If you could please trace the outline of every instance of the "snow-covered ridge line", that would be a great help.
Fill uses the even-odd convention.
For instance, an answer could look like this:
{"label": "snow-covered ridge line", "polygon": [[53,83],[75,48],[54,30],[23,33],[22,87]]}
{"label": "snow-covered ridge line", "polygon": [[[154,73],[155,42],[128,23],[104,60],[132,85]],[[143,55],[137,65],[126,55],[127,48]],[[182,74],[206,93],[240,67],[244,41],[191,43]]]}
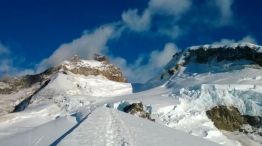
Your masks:
{"label": "snow-covered ridge line", "polygon": [[105,67],[110,67],[110,64],[105,64],[105,63],[94,60],[80,60],[76,62],[74,62],[66,60],[67,61],[64,61],[61,65],[65,67],[70,70],[72,69],[84,67],[95,68],[101,70],[103,70],[107,68]]}
{"label": "snow-covered ridge line", "polygon": [[240,48],[248,47],[249,48],[256,50],[257,52],[261,52],[262,54],[262,46],[253,44],[251,43],[245,42],[241,42],[243,43],[237,43],[221,44],[209,44],[194,46],[188,47],[187,50],[191,50],[204,49],[204,50],[211,49],[225,48],[226,49],[235,49],[239,47]]}

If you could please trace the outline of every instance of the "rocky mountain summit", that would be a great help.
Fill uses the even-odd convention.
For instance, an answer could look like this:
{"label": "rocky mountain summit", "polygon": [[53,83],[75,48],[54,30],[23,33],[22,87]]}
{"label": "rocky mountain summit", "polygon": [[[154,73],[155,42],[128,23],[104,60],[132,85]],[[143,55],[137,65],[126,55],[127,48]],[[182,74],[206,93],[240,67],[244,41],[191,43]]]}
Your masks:
{"label": "rocky mountain summit", "polygon": [[84,76],[92,75],[96,76],[99,75],[103,76],[110,80],[120,82],[127,82],[127,80],[123,75],[120,69],[113,65],[109,63],[108,59],[104,56],[99,55],[95,55],[94,60],[81,60],[78,56],[74,56],[70,61],[65,61],[60,65],[56,68],[61,71],[68,72],[68,71],[75,74],[86,75]]}
{"label": "rocky mountain summit", "polygon": [[[84,60],[77,56],[75,56],[70,59],[63,62],[59,65],[48,69],[41,73],[33,75],[27,75],[19,77],[6,77],[0,80],[0,115],[15,111],[19,111],[21,107],[20,104],[27,101],[29,99],[48,84],[48,83],[53,76],[58,73],[69,74],[76,74],[86,76],[102,76],[107,79],[112,81],[121,82],[127,82],[127,79],[123,75],[120,69],[112,64],[110,64],[108,59],[104,56],[95,54],[94,60]],[[19,106],[19,109],[16,107]]]}

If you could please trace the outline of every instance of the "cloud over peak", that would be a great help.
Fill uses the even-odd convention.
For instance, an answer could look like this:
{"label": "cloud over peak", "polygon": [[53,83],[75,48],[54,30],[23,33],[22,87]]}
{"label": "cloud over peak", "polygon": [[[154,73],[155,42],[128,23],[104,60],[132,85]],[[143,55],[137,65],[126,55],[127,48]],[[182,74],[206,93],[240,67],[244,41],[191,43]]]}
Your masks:
{"label": "cloud over peak", "polygon": [[81,37],[73,40],[72,42],[63,44],[57,49],[54,52],[51,56],[43,60],[39,65],[37,71],[38,72],[42,71],[47,68],[53,66],[60,64],[63,61],[70,58],[74,55],[78,55],[84,58],[88,59],[92,59],[94,54],[97,53],[106,53],[108,49],[106,45],[109,39],[114,35],[115,31],[115,27],[112,23],[112,25],[105,25],[98,28],[93,31],[89,32],[85,32]]}
{"label": "cloud over peak", "polygon": [[[173,55],[177,52],[178,49],[176,45],[172,43],[166,43],[163,49],[157,50],[155,50],[151,52],[147,55],[142,55],[137,58],[133,63],[128,63],[124,58],[111,56],[111,62],[119,66],[122,70],[127,77],[128,75],[128,80],[132,82],[136,82],[141,83],[148,81],[150,79],[162,70],[165,65],[171,60]],[[146,63],[142,62],[146,61]]]}

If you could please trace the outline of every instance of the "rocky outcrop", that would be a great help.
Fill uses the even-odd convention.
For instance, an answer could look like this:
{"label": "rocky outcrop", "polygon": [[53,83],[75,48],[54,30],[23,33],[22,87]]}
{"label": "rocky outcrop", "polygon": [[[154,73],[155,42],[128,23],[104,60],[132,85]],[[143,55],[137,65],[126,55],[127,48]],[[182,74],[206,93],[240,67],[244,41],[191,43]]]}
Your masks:
{"label": "rocky outcrop", "polygon": [[[24,109],[29,102],[31,98],[35,93],[41,89],[48,83],[50,79],[50,74],[54,71],[50,69],[42,73],[34,75],[28,75],[20,77],[16,77],[12,78],[11,77],[5,78],[0,80],[0,115],[1,115],[12,112],[20,110],[20,109]],[[21,105],[23,105],[23,108],[22,107]]]}
{"label": "rocky outcrop", "polygon": [[217,106],[207,111],[206,112],[207,115],[209,119],[211,119],[214,123],[215,126],[219,129],[230,131],[235,131],[241,128],[241,127],[245,122],[244,118],[242,116],[238,110],[238,109],[234,107],[221,106]]}
{"label": "rocky outcrop", "polygon": [[258,116],[254,116],[244,115],[243,118],[244,118],[246,123],[247,123],[253,127],[259,128],[262,127],[262,117]]}
{"label": "rocky outcrop", "polygon": [[57,68],[66,72],[68,71],[73,73],[75,74],[86,75],[84,76],[92,75],[96,76],[99,75],[103,76],[110,80],[120,82],[127,82],[127,80],[123,75],[123,74],[120,69],[113,65],[109,63],[108,59],[104,56],[99,55],[95,55],[94,60],[81,60],[78,56],[74,56],[70,61],[66,61],[64,62],[60,65]]}
{"label": "rocky outcrop", "polygon": [[101,62],[108,63],[109,63],[109,61],[107,57],[102,55],[96,54],[94,56],[94,60]]}
{"label": "rocky outcrop", "polygon": [[215,126],[219,129],[229,131],[245,131],[243,128],[243,126],[247,124],[255,128],[261,128],[262,126],[262,117],[257,116],[241,115],[241,114],[237,108],[232,106],[226,107],[228,106],[217,106],[205,112],[207,115],[209,119],[211,119],[214,123]]}
{"label": "rocky outcrop", "polygon": [[122,110],[125,112],[139,117],[147,119],[152,121],[156,121],[155,120],[151,118],[151,113],[144,110],[144,106],[143,106],[142,102],[138,102],[140,103],[133,103],[129,105],[128,105]]}
{"label": "rocky outcrop", "polygon": [[27,75],[19,77],[5,77],[1,79],[0,80],[0,84],[1,82],[3,84],[7,86],[1,87],[1,84],[0,85],[0,94],[9,94],[17,92],[22,89],[27,88],[29,88],[36,84],[42,85],[43,84],[50,79],[50,75],[54,74],[58,72],[58,68],[50,68],[41,73],[33,75]]}

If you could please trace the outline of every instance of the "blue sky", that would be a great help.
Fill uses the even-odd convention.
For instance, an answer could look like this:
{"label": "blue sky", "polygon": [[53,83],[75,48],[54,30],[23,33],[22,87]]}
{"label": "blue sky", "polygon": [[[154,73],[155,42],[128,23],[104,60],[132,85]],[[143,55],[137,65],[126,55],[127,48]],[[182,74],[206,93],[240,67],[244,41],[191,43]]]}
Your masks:
{"label": "blue sky", "polygon": [[84,58],[91,59],[94,53],[99,53],[107,55],[111,60],[111,62],[122,68],[126,76],[133,82],[143,82],[147,80],[158,73],[165,64],[170,60],[172,55],[177,51],[189,46],[217,42],[223,43],[245,41],[261,44],[262,32],[261,24],[262,13],[259,7],[262,3],[261,0],[254,0],[250,1],[240,0],[124,0],[98,0],[94,1],[78,0],[0,0],[0,75],[20,75],[39,72],[51,66],[57,65],[62,61],[69,58],[76,53]]}

